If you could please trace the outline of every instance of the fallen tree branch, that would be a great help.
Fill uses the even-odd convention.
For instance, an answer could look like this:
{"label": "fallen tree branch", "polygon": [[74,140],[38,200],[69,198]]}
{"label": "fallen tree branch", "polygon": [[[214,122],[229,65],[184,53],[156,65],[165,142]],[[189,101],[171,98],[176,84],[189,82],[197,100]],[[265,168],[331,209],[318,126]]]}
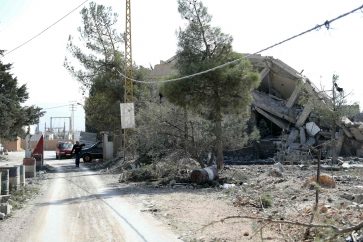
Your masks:
{"label": "fallen tree branch", "polygon": [[270,218],[261,217],[247,216],[239,215],[235,215],[233,216],[229,216],[221,219],[217,221],[214,221],[202,227],[202,231],[205,228],[217,223],[222,223],[226,221],[226,220],[235,219],[249,219],[265,221],[272,223],[287,224],[300,226],[307,227],[319,228],[332,229],[336,236],[337,235],[348,233],[354,231],[356,231],[363,228],[363,221],[353,226],[345,228],[340,228],[334,225],[328,224],[321,224],[307,223],[295,221],[283,220],[277,220]]}

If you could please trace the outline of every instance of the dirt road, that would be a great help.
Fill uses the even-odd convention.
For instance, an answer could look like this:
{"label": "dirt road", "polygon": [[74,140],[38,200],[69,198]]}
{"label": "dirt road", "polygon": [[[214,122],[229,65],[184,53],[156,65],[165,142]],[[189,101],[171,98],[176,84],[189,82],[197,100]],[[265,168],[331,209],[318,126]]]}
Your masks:
{"label": "dirt road", "polygon": [[[73,160],[55,160],[46,162],[54,167],[54,172],[47,174],[48,179],[46,191],[32,206],[29,215],[25,212],[24,214],[28,218],[20,218],[21,214],[16,215],[13,219],[24,220],[14,224],[15,227],[19,224],[23,224],[19,228],[0,227],[2,236],[0,234],[0,242],[4,237],[8,241],[27,241],[31,242],[50,241],[148,241],[178,241],[177,237],[162,227],[162,225],[147,214],[142,213],[123,199],[119,190],[111,187],[107,187],[97,174],[84,167],[76,168],[74,166]],[[6,237],[4,233],[15,233],[15,236]]]}

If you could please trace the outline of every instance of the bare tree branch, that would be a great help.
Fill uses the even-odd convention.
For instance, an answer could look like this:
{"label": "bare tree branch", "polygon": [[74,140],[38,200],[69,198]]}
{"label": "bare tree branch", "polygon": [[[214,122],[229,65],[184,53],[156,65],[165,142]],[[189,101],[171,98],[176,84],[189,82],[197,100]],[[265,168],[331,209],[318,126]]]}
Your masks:
{"label": "bare tree branch", "polygon": [[226,220],[235,219],[248,219],[265,221],[270,223],[287,224],[301,226],[306,227],[310,227],[324,229],[332,229],[335,234],[333,238],[339,235],[359,230],[363,228],[363,221],[360,222],[360,223],[350,227],[344,228],[340,228],[334,225],[328,224],[321,224],[307,223],[295,221],[285,220],[276,220],[271,218],[261,217],[248,216],[240,215],[237,215],[233,216],[229,216],[221,219],[217,221],[214,221],[202,227],[202,230],[208,227],[217,223],[222,223],[226,221]]}

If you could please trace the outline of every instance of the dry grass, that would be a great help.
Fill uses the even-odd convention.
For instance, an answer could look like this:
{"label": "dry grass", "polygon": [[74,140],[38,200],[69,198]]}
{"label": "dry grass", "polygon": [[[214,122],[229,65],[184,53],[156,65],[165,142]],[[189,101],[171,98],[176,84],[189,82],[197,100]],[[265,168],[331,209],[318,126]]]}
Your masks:
{"label": "dry grass", "polygon": [[9,199],[9,203],[12,207],[14,210],[19,209],[23,207],[28,200],[39,194],[40,189],[37,185],[31,184],[30,185],[26,185],[11,193],[11,198]]}

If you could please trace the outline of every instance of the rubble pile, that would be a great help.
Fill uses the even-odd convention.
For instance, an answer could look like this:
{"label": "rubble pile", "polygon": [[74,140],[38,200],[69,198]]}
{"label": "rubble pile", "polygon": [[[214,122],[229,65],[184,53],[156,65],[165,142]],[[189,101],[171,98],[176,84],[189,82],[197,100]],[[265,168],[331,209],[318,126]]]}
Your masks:
{"label": "rubble pile", "polygon": [[[330,109],[332,108],[332,99],[326,92],[320,90],[306,77],[302,75],[302,71],[297,71],[283,62],[270,56],[262,56],[258,54],[245,54],[256,71],[260,73],[260,86],[252,92],[251,117],[251,123],[254,123],[260,132],[261,141],[239,150],[225,151],[224,157],[226,164],[249,164],[251,160],[255,164],[271,164],[269,157],[281,162],[287,161],[294,162],[302,160],[311,160],[311,148],[331,140],[333,134],[331,126],[321,123],[314,115],[314,101],[319,100]],[[363,156],[363,133],[362,129],[363,115],[358,113],[352,121],[337,124],[338,128],[335,135],[336,143],[335,148],[337,155],[352,156]],[[176,64],[176,56],[160,63],[149,73],[150,78],[160,78],[177,73]],[[359,105],[351,105],[351,109],[359,113]],[[331,156],[331,148],[327,147],[326,153]],[[337,92],[341,92],[341,88],[335,87]],[[300,102],[303,96],[306,102]]]}
{"label": "rubble pile", "polygon": [[340,125],[344,133],[345,137],[347,137],[348,141],[342,148],[344,153],[347,154],[354,153],[356,156],[363,157],[363,119],[358,117],[363,117],[363,113],[359,113],[361,114],[356,115],[355,120],[362,120],[360,121],[351,121],[349,118],[345,117],[342,118]]}
{"label": "rubble pile", "polygon": [[[244,166],[229,166],[229,169],[223,171],[221,176],[228,177],[239,180],[239,174],[243,174],[244,182],[240,185],[236,185],[233,190],[228,192],[231,196],[233,205],[239,209],[241,214],[248,216],[263,217],[270,217],[276,219],[304,222],[308,222],[311,218],[315,201],[315,193],[316,187],[312,186],[316,181],[316,167],[310,166],[302,169],[302,166],[296,166],[284,165],[265,166],[254,165]],[[362,221],[363,195],[362,176],[363,172],[363,162],[358,162],[355,164],[360,166],[334,171],[327,172],[327,174],[321,174],[320,179],[318,212],[315,217],[314,222],[323,224],[330,223],[342,228],[357,224]],[[303,234],[300,226],[271,225],[270,229],[274,230],[278,233],[281,229],[288,233],[297,241],[302,241]],[[269,207],[262,204],[262,199],[265,194],[271,194],[272,205]],[[313,236],[319,237],[318,229]],[[274,175],[278,172],[278,176]]]}
{"label": "rubble pile", "polygon": [[[314,116],[314,101],[320,100],[328,109],[332,102],[331,98],[324,92],[319,91],[310,81],[295,70],[279,60],[271,57],[265,57],[258,55],[249,55],[249,59],[253,65],[260,73],[261,84],[257,90],[253,91],[252,112],[252,120],[260,131],[261,137],[261,142],[269,142],[276,147],[275,160],[283,162],[289,160],[297,161],[302,160],[305,154],[306,159],[312,159],[311,148],[326,142],[332,138],[332,129],[331,125],[323,124]],[[335,136],[336,142],[335,149],[338,155],[363,156],[363,114],[357,114],[353,121],[345,117],[337,124],[337,128]],[[271,149],[252,149],[251,154],[255,154],[248,160],[265,159],[271,156]],[[298,99],[304,94],[307,101],[301,104]],[[359,113],[359,107],[354,105],[354,109]],[[244,152],[240,150],[234,152],[241,154]],[[227,156],[227,161],[230,156],[230,151]]]}

